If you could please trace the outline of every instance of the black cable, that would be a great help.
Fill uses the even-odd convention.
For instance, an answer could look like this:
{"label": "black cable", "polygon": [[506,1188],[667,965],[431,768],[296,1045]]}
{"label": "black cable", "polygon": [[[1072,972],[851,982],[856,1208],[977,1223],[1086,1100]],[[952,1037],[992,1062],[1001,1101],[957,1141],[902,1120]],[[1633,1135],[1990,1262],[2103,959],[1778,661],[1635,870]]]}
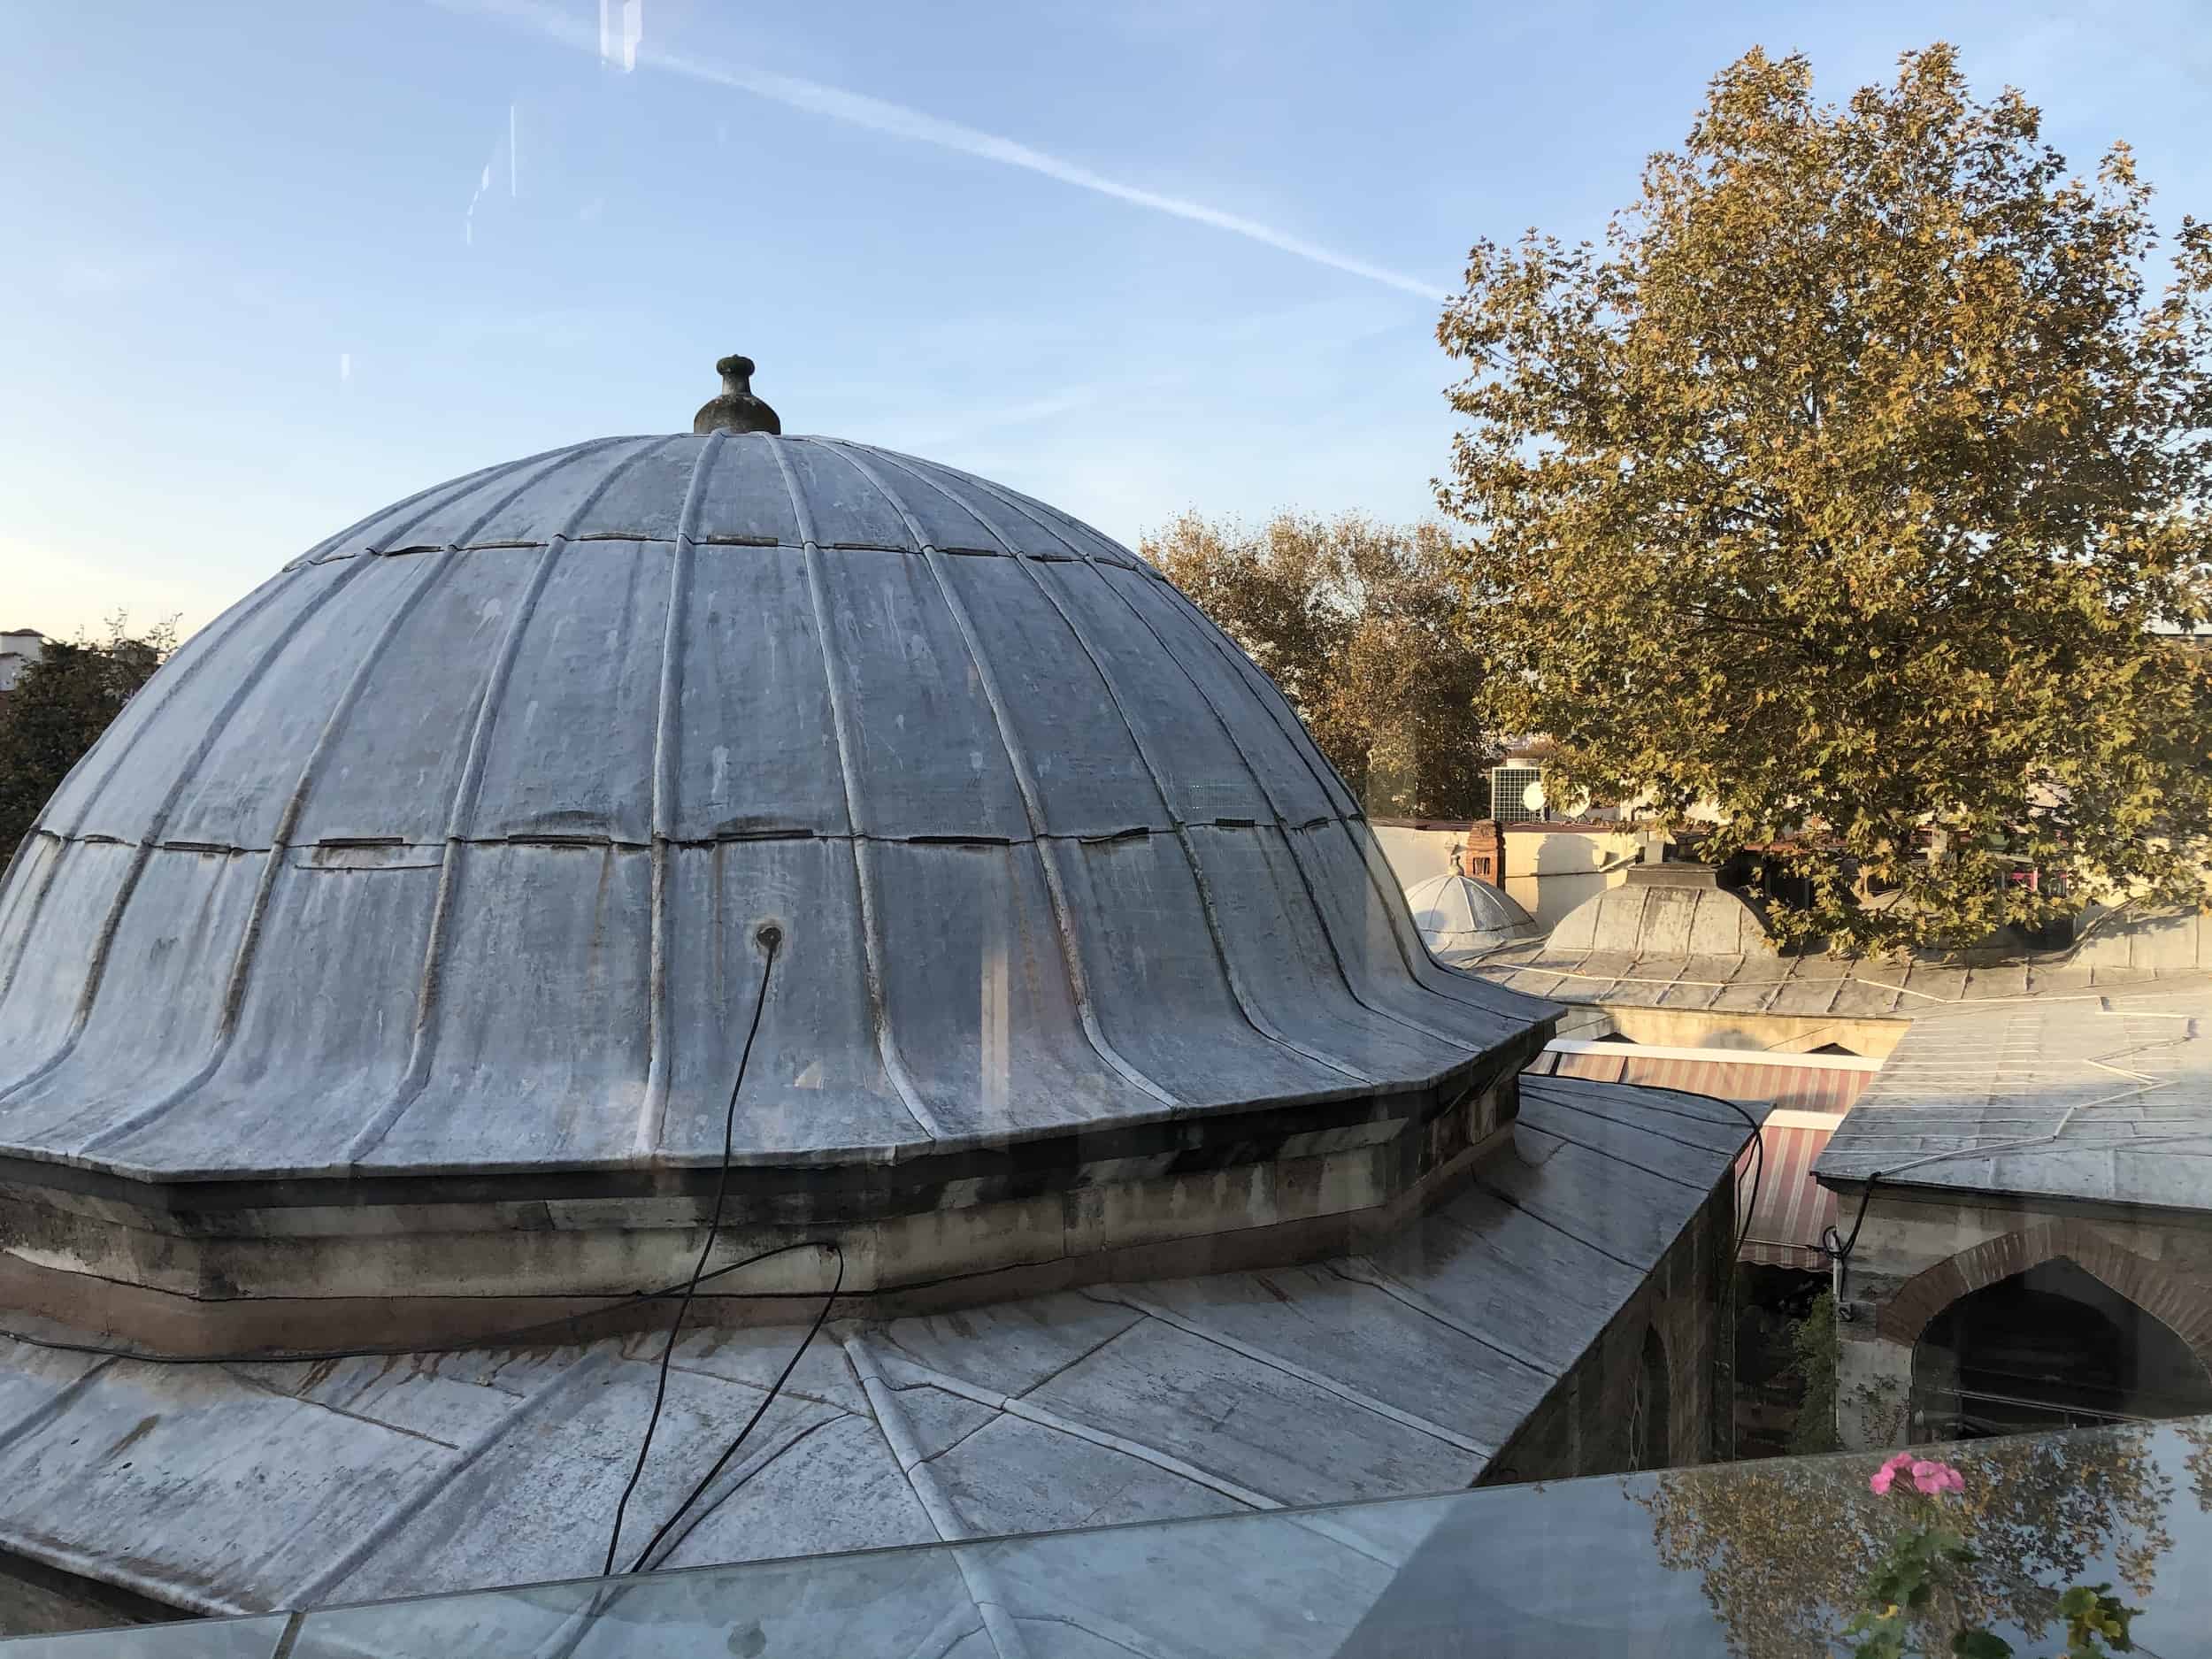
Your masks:
{"label": "black cable", "polygon": [[1743,1118],[1751,1132],[1747,1146],[1755,1147],[1750,1199],[1736,1233],[1730,1259],[1732,1264],[1740,1256],[1744,1244],[1748,1239],[1748,1230],[1756,1213],[1758,1196],[1763,1179],[1764,1153],[1763,1125],[1740,1102],[1718,1096],[1708,1096],[1727,1106]]}
{"label": "black cable", "polygon": [[[729,1462],[768,1409],[822,1328],[841,1292],[846,1262],[841,1245],[825,1240],[820,1247],[836,1252],[838,1267],[833,1285],[816,1318],[769,1390],[765,1399],[714,1464],[662,1525],[623,1577],[637,1576],[652,1553]],[[549,1659],[572,1659],[578,1647],[628,1590],[603,1581],[595,1587],[591,1603],[574,1617],[573,1633]],[[603,1572],[603,1580],[612,1576]]]}
{"label": "black cable", "polygon": [[[188,1354],[41,1335],[0,1325],[0,1340],[48,1351],[171,1366],[317,1363],[359,1358],[399,1358],[465,1352],[488,1348],[531,1346],[533,1338],[560,1333],[579,1347],[598,1340],[583,1333],[582,1325],[629,1307],[670,1298],[778,1256],[804,1249],[827,1249],[842,1254],[835,1239],[806,1239],[776,1246],[703,1273],[695,1280],[674,1281],[659,1287],[611,1295],[605,1307],[442,1341],[311,1349],[259,1348],[204,1354]],[[885,1286],[883,1293],[899,1296],[1022,1271],[1042,1263],[1025,1260]],[[764,1290],[741,1294],[748,1301],[810,1299],[819,1292]],[[1763,1141],[1752,1192],[1754,1205],[1763,1177]]]}
{"label": "black cable", "polygon": [[[1850,1238],[1847,1240],[1842,1238],[1838,1228],[1832,1223],[1823,1230],[1820,1248],[1840,1270],[1847,1270],[1848,1262],[1855,1249],[1876,1186],[1884,1177],[1880,1171],[1872,1171],[1866,1177]],[[1839,1316],[1842,1315],[1840,1272],[1836,1287]]]}
{"label": "black cable", "polygon": [[2047,1137],[2032,1137],[2024,1141],[1960,1148],[1951,1151],[1928,1155],[1900,1164],[1888,1171],[1871,1171],[1866,1175],[1850,1238],[1844,1240],[1833,1224],[1823,1230],[1821,1250],[1839,1266],[1846,1268],[1855,1247],[1876,1186],[1886,1177],[1957,1157],[1985,1155],[1991,1151],[2055,1141],[2057,1131]]}
{"label": "black cable", "polygon": [[[529,1339],[551,1331],[565,1333],[579,1347],[597,1340],[584,1334],[579,1326],[630,1306],[682,1295],[688,1279],[651,1290],[625,1293],[602,1308],[442,1342],[323,1349],[255,1349],[211,1354],[184,1354],[43,1336],[0,1326],[0,1340],[45,1350],[118,1359],[157,1365],[198,1365],[313,1363],[358,1358],[394,1358],[466,1352],[489,1348],[530,1346]],[[1045,1260],[1024,1260],[890,1284],[879,1292],[860,1292],[856,1294],[901,1296],[1049,1264]],[[767,1259],[802,1249],[841,1250],[834,1239],[806,1239],[774,1247],[702,1274],[701,1286]],[[743,1301],[808,1300],[820,1294],[812,1290],[738,1292]]]}
{"label": "black cable", "polygon": [[[1764,1170],[1764,1148],[1763,1125],[1740,1102],[1716,1095],[1701,1096],[1714,1100],[1735,1111],[1745,1122],[1751,1133],[1746,1144],[1732,1160],[1732,1169],[1745,1149],[1755,1147],[1750,1197],[1734,1235],[1727,1261],[1726,1294],[1732,1299],[1737,1268],[1755,1217]],[[1732,1420],[1730,1432],[1732,1438],[1735,1431]]]}
{"label": "black cable", "polygon": [[[737,1102],[768,995],[774,961],[783,935],[772,923],[760,926],[755,937],[764,949],[760,982],[749,1028],[741,1048],[726,1108],[722,1157],[708,1232],[672,1321],[660,1361],[653,1404],[631,1474],[618,1502],[601,1576],[611,1575],[621,1528],[628,1503],[642,1475],[663,1410],[674,1347],[718,1235],[733,1155],[734,1121]],[[842,1252],[839,1252],[841,1284]]]}
{"label": "black cable", "polygon": [[1750,1194],[1745,1209],[1744,1219],[1736,1239],[1736,1255],[1739,1259],[1758,1213],[1758,1205],[1764,1178],[1764,1147],[1763,1126],[1763,1123],[1755,1127],[1754,1142],[1756,1148]]}
{"label": "black cable", "polygon": [[[1735,1229],[1730,1261],[1732,1266],[1748,1239],[1748,1230],[1755,1216],[1758,1196],[1763,1179],[1764,1156],[1763,1125],[1740,1102],[1716,1095],[1696,1095],[1727,1106],[1744,1120],[1751,1133],[1744,1148],[1740,1148],[1736,1157],[1740,1158],[1745,1149],[1755,1147],[1750,1198],[1739,1225]],[[1694,1091],[1677,1090],[1671,1092],[1694,1094]]]}
{"label": "black cable", "polygon": [[836,1252],[838,1266],[833,1286],[808,1331],[749,1420],[713,1464],[649,1540],[628,1570],[632,1574],[640,1571],[657,1548],[729,1463],[771,1407],[823,1326],[841,1290],[846,1262],[841,1248],[833,1243],[827,1247]]}
{"label": "black cable", "polygon": [[[465,1352],[481,1348],[526,1346],[528,1338],[549,1332],[566,1332],[579,1346],[593,1341],[577,1327],[628,1306],[680,1295],[692,1282],[687,1279],[651,1290],[626,1293],[611,1300],[606,1307],[582,1313],[565,1314],[525,1325],[471,1335],[448,1342],[322,1349],[257,1349],[211,1354],[181,1354],[48,1337],[0,1326],[0,1339],[45,1350],[119,1359],[158,1365],[200,1365],[311,1363],[357,1358],[392,1358]],[[834,1240],[804,1240],[773,1247],[700,1275],[697,1283],[703,1284],[772,1257],[803,1249],[838,1249]],[[901,1290],[929,1289],[969,1275],[947,1275],[900,1286]],[[818,1292],[749,1292],[750,1299],[812,1296]]]}

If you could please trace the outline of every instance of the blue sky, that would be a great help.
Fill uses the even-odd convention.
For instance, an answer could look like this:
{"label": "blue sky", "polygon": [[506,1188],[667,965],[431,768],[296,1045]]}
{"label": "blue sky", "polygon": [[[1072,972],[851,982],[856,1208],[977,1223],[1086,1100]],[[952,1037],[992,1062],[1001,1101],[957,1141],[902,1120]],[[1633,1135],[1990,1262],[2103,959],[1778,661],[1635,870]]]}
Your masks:
{"label": "blue sky", "polygon": [[96,4],[3,0],[12,50],[0,58],[0,303],[11,323],[0,395],[0,624],[65,635],[119,606],[197,627],[302,547],[387,501],[471,467],[601,434],[685,429],[723,351],[747,350],[787,425],[926,453],[1052,500],[1128,541],[1185,508],[1256,517],[1279,506],[1422,515],[1452,430],[1432,321],[1472,240],[1536,226],[1578,236],[1632,196],[1643,156],[1681,137],[1710,74],[1751,45],[1811,52],[1824,92],[1841,96],[1934,37],[1957,42],[1978,90],[2013,81],[2045,108],[2047,136],[2084,165],[2116,136],[2134,143],[2167,225],[2212,206],[2212,8],[2193,0],[2102,5],[1264,4],[1237,0],[795,5],[641,0],[634,67],[602,61],[599,0]]}

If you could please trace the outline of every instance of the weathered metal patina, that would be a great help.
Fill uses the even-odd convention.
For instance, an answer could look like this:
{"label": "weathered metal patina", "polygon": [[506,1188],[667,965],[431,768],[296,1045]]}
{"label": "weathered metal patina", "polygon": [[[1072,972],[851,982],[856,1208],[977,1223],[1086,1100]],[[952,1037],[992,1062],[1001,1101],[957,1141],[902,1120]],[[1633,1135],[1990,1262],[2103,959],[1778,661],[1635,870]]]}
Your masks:
{"label": "weathered metal patina", "polygon": [[[195,1314],[259,1298],[392,1300],[610,1294],[662,1281],[691,1244],[717,1171],[737,1051],[765,982],[757,1041],[736,1109],[730,1252],[826,1232],[841,1240],[856,1291],[1014,1269],[1121,1271],[1112,1254],[1232,1230],[1300,1256],[1343,1246],[1348,1218],[1407,1199],[1511,1115],[1515,1070],[1545,1039],[1553,1008],[1433,964],[1355,803],[1268,680],[1172,587],[1127,549],[1037,501],[958,472],[853,442],[784,435],[734,357],[692,435],[603,439],[485,470],[417,495],[315,546],[193,638],[131,704],[53,798],[0,889],[0,1231],[20,1265],[111,1283],[118,1321],[133,1288],[189,1298]],[[763,1271],[773,1288],[809,1287],[822,1264],[799,1254]],[[786,941],[767,975],[758,933],[772,922]]]}

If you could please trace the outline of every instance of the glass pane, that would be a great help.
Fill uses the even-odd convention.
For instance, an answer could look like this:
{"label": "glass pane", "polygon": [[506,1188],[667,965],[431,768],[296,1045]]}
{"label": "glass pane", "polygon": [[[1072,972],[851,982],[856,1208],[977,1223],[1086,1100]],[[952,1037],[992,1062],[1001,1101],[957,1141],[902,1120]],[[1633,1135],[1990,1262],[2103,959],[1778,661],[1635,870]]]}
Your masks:
{"label": "glass pane", "polygon": [[[1849,77],[1914,44],[1883,7],[1823,6],[1803,57],[1723,61],[1748,42],[1635,5],[717,4],[706,0],[1,4],[0,154],[14,255],[0,264],[0,1636],[192,1608],[292,1608],[283,1654],[925,1653],[960,1659],[1423,1651],[1834,1654],[1909,1517],[1955,1519],[1981,1555],[1942,1594],[2047,1655],[2061,1588],[2109,1580],[2156,1646],[2198,1653],[2207,1455],[2177,1423],[2212,1422],[2212,252],[2151,184],[2170,152],[2205,176],[2207,19],[2183,37],[2084,0],[1943,7],[1957,42],[1855,101]],[[262,1640],[253,1622],[40,1636],[46,1652],[153,1653]],[[1562,257],[1497,250],[1532,224]],[[2143,179],[2096,171],[2125,135]]]}
{"label": "glass pane", "polygon": [[2212,1418],[1926,1448],[1921,1460],[1956,1471],[1959,1491],[1916,1492],[1909,1471],[1874,1491],[1879,1453],[1777,1459],[1294,1511],[1263,1512],[360,1606],[307,1615],[294,1659],[479,1655],[746,1655],[748,1659],[842,1659],[850,1655],[1141,1654],[1334,1656],[1617,1655],[1629,1647],[1658,1659],[1828,1659],[1872,1597],[1886,1556],[1927,1523],[1955,1530],[1978,1559],[1950,1567],[1922,1636],[1943,1645],[1963,1622],[1992,1630],[2026,1653],[2063,1639],[2058,1597],[2070,1586],[2103,1585],[2133,1609],[2133,1639],[2148,1653],[2192,1653],[2212,1622]]}
{"label": "glass pane", "polygon": [[340,1609],[309,1615],[290,1659],[355,1659],[368,1652],[385,1659],[450,1659],[457,1652],[494,1659],[559,1654],[569,1659],[618,1655],[740,1655],[746,1659],[846,1659],[849,1655],[941,1652],[978,1618],[958,1565],[948,1550],[924,1548],[633,1577]]}
{"label": "glass pane", "polygon": [[243,1618],[208,1620],[29,1637],[0,1643],[10,1659],[272,1659],[288,1621],[288,1615],[280,1614]]}

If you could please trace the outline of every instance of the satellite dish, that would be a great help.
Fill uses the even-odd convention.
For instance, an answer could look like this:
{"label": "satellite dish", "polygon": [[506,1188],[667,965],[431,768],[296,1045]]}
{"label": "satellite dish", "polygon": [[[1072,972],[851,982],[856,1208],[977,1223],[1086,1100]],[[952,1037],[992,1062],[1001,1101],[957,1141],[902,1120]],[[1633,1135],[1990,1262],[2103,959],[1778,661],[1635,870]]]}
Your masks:
{"label": "satellite dish", "polygon": [[1546,797],[1540,780],[1530,782],[1522,792],[1521,803],[1524,809],[1533,814],[1540,814],[1545,808]]}

